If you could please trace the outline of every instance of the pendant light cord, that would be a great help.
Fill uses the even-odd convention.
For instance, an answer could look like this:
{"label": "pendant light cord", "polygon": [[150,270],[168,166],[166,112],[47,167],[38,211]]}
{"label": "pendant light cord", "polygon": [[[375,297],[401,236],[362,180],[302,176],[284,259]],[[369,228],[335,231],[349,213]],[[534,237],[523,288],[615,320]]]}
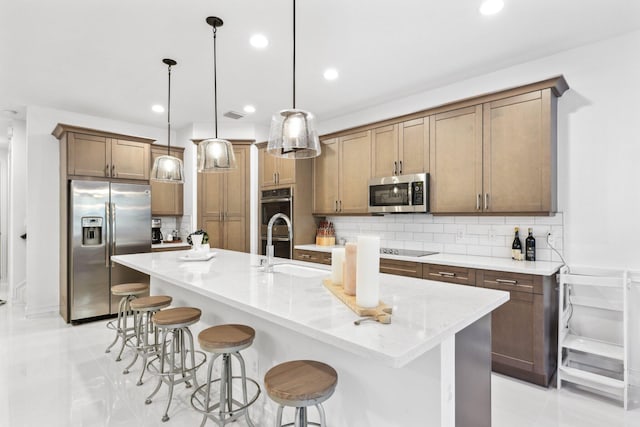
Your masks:
{"label": "pendant light cord", "polygon": [[297,108],[296,107],[296,2],[297,1],[293,0],[293,109]]}
{"label": "pendant light cord", "polygon": [[170,156],[171,123],[170,119],[171,107],[171,65],[168,65],[168,113],[167,117],[168,123],[167,121],[168,127],[167,125],[168,133],[168,138],[167,136],[168,146],[167,155]]}
{"label": "pendant light cord", "polygon": [[217,64],[216,57],[216,37],[217,29],[215,25],[212,25],[213,31],[213,54],[214,76],[214,115],[215,137],[217,140],[218,136],[218,127],[217,118],[218,114],[217,107],[217,69],[216,62]]}

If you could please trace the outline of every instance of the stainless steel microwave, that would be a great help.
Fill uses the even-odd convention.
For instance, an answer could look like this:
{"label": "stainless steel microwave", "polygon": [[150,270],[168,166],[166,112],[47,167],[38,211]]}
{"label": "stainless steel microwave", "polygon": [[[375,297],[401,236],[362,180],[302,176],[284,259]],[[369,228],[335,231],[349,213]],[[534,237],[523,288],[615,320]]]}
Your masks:
{"label": "stainless steel microwave", "polygon": [[369,199],[368,212],[377,213],[424,213],[429,212],[429,173],[420,173],[422,174],[403,175],[380,178],[374,178],[369,181]]}

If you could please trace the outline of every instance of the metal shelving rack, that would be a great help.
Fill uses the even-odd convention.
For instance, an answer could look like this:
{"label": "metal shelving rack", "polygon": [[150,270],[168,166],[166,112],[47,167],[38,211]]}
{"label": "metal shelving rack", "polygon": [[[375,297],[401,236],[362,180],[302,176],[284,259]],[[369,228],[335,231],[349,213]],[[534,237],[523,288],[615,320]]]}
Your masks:
{"label": "metal shelving rack", "polygon": [[[629,343],[628,324],[629,320],[628,301],[628,294],[630,283],[628,272],[624,271],[569,268],[565,266],[560,271],[559,299],[560,303],[559,318],[557,389],[561,388],[563,382],[569,382],[585,387],[595,392],[621,400],[625,410],[628,405],[629,377],[628,367],[629,353]],[[607,316],[614,317],[616,330],[611,335],[619,338],[618,342],[608,342],[589,336],[588,331],[573,329],[571,321],[575,307],[588,307],[591,312],[608,312]]]}

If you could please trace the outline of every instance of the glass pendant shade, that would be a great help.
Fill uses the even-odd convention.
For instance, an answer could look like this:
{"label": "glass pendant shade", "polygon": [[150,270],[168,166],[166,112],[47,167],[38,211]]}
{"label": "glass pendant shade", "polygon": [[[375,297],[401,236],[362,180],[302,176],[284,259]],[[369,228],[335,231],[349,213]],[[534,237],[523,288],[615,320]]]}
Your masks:
{"label": "glass pendant shade", "polygon": [[199,142],[197,151],[198,165],[198,172],[224,172],[236,169],[237,166],[232,144],[227,140],[216,138],[211,138]]}
{"label": "glass pendant shade", "polygon": [[151,172],[151,176],[150,179],[157,181],[180,184],[184,183],[184,173],[183,162],[179,158],[167,155],[157,156],[154,162]]}
{"label": "glass pendant shade", "polygon": [[273,116],[272,119],[267,149],[268,153],[274,156],[293,159],[299,159],[312,158],[320,155],[321,148],[313,114],[303,110],[297,109],[283,110]]}

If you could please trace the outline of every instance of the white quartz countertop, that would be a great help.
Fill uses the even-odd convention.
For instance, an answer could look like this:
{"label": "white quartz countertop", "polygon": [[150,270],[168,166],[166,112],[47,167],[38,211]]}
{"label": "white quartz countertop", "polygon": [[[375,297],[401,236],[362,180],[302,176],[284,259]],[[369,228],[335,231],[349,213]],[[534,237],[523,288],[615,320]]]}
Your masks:
{"label": "white quartz countertop", "polygon": [[[381,254],[381,258],[414,262],[445,265],[461,267],[529,274],[548,276],[556,273],[563,265],[562,263],[550,261],[516,261],[512,259],[465,255],[438,253],[421,257],[401,256],[386,254]],[[323,252],[331,252],[331,249],[344,246],[323,246],[312,244],[306,245],[295,245],[295,249]]]}
{"label": "white quartz countertop", "polygon": [[258,267],[261,256],[216,249],[212,249],[217,255],[209,261],[179,261],[177,252],[160,252],[113,256],[113,261],[143,272],[155,278],[171,283],[308,336],[325,343],[395,367],[402,367],[492,311],[510,299],[507,292],[383,274],[380,277],[380,299],[393,307],[392,324],[386,325],[368,321],[356,327],[353,322],[359,317],[323,286],[322,279],[331,275],[328,266],[276,258],[276,263],[294,265],[299,269],[291,273],[264,273]]}
{"label": "white quartz countertop", "polygon": [[159,244],[153,244],[151,245],[152,249],[165,248],[173,248],[186,247],[190,247],[191,245],[185,241],[177,243],[173,243],[163,242]]}

